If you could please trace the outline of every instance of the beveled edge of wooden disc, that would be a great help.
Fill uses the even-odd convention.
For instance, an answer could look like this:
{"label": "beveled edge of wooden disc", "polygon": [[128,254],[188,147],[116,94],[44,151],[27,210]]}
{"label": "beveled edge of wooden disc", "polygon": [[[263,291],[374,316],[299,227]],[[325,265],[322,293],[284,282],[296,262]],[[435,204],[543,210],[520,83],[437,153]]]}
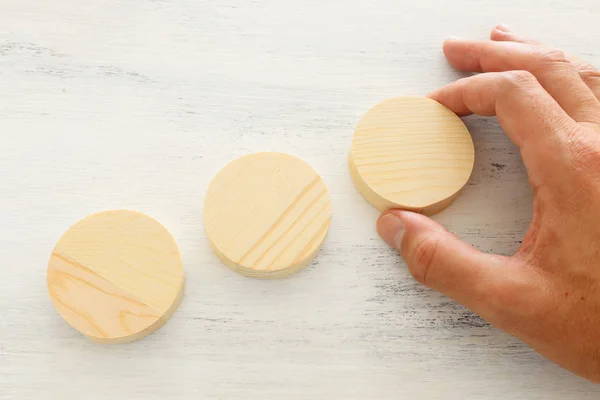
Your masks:
{"label": "beveled edge of wooden disc", "polygon": [[328,233],[327,231],[321,242],[316,247],[314,251],[307,255],[306,259],[302,262],[293,265],[287,268],[273,271],[259,271],[241,266],[230,260],[219,250],[218,250],[209,237],[209,243],[212,249],[217,256],[227,267],[240,274],[247,277],[265,280],[278,279],[290,276],[302,270],[312,263],[320,251],[320,247],[323,245]]}

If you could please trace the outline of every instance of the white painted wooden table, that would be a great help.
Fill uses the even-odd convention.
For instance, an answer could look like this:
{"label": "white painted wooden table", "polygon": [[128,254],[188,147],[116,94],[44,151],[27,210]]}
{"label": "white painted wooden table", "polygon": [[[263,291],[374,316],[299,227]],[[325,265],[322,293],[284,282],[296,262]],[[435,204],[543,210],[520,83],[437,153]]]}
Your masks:
{"label": "white painted wooden table", "polygon": [[[389,96],[424,93],[461,76],[448,67],[441,52],[442,39],[450,35],[484,38],[495,23],[506,22],[521,32],[573,51],[600,66],[600,4],[596,0],[410,1],[291,0],[51,1],[0,0],[0,303],[0,399],[462,399],[599,399],[600,389],[556,367],[513,338],[491,327],[461,307],[414,282],[400,259],[379,240],[373,227],[377,214],[354,190],[347,171],[346,155],[356,122],[369,107]],[[131,208],[150,214],[169,227],[182,249],[187,277],[186,293],[180,309],[162,330],[140,342],[112,347],[91,344],[64,323],[50,303],[45,284],[46,263],[53,245],[68,226],[89,213],[114,208]],[[332,194],[334,218],[328,239],[314,265],[287,280],[259,281],[243,277],[222,266],[209,248],[203,230],[202,201],[210,179],[227,161],[252,151],[284,151],[305,159],[322,174]],[[532,198],[518,154],[493,119],[466,118],[476,143],[476,169],[463,195],[437,219],[481,250],[509,254],[516,249],[529,222]]]}

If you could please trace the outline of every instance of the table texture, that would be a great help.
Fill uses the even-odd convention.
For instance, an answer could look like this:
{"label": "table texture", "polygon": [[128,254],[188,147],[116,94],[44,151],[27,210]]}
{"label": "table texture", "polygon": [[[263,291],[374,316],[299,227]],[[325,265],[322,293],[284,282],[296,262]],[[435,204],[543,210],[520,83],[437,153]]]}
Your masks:
{"label": "table texture", "polygon": [[[398,256],[377,237],[374,224],[378,214],[353,187],[346,160],[355,126],[369,108],[388,97],[423,94],[463,76],[449,67],[440,49],[444,38],[451,35],[485,39],[494,25],[504,21],[517,31],[572,52],[600,66],[600,3],[596,0],[411,1],[291,0],[122,0],[88,1],[0,0],[0,399],[8,399],[432,399],[599,399],[600,389],[554,365],[511,336],[493,328],[466,309],[415,282]],[[88,214],[108,209],[135,209],[158,219],[173,235],[181,249],[186,276],[186,288],[181,307],[161,330],[137,343],[110,346],[91,343],[64,322],[53,307],[46,289],[46,267],[52,247],[68,227]],[[333,215],[329,234],[316,260],[301,272],[284,280],[264,281],[244,277],[223,266],[211,250],[203,227],[202,204],[211,178],[230,161],[249,152],[270,150],[288,153],[306,160],[323,178],[331,194]],[[532,193],[518,152],[493,118],[467,117],[465,121],[473,135],[476,154],[474,172],[462,195],[435,219],[482,251],[511,255],[517,248],[530,221]]]}

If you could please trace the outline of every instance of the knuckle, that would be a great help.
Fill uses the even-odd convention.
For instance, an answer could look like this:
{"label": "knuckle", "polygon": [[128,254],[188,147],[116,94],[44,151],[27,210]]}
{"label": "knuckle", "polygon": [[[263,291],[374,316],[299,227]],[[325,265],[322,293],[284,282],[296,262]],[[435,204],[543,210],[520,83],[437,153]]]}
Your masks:
{"label": "knuckle", "polygon": [[574,149],[581,150],[587,150],[591,143],[588,139],[588,135],[582,125],[576,124],[569,124],[569,125],[561,127],[562,135],[566,140],[569,145]]}
{"label": "knuckle", "polygon": [[597,71],[597,69],[591,64],[585,61],[578,59],[572,59],[571,62],[574,67],[575,68],[580,71]]}
{"label": "knuckle", "polygon": [[567,136],[567,140],[570,147],[572,159],[575,166],[581,168],[586,168],[590,167],[597,168],[597,166],[600,162],[600,140],[594,137],[590,137],[586,136],[582,129],[576,129],[571,131]]}
{"label": "knuckle", "polygon": [[507,82],[516,85],[531,84],[537,81],[536,77],[530,72],[525,70],[516,70],[512,71],[506,71],[503,75]]}
{"label": "knuckle", "polygon": [[592,83],[596,84],[600,84],[600,71],[595,70],[591,69],[587,69],[583,70],[580,70],[579,73],[582,79],[585,82],[589,84]]}
{"label": "knuckle", "polygon": [[532,86],[538,83],[537,79],[531,72],[524,70],[514,70],[502,73],[501,77],[502,77],[501,83],[506,91],[519,91]]}
{"label": "knuckle", "polygon": [[564,52],[558,49],[543,47],[534,49],[534,54],[538,59],[540,63],[545,64],[566,64],[570,65],[571,64],[568,59]]}
{"label": "knuckle", "polygon": [[410,271],[414,278],[421,283],[427,285],[430,279],[432,267],[434,266],[434,262],[436,258],[440,238],[434,235],[426,237],[420,241],[414,249],[410,258]]}

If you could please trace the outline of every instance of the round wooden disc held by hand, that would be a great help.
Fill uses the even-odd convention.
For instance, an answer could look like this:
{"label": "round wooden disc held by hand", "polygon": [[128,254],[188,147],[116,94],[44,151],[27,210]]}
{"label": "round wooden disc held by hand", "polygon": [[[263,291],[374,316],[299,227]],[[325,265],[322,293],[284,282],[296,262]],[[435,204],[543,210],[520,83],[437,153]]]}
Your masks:
{"label": "round wooden disc held by hand", "polygon": [[331,205],[328,191],[320,176],[304,161],[285,154],[270,152],[252,154],[239,158],[225,166],[215,177],[209,186],[204,205],[204,217],[207,236],[214,251],[227,266],[244,275],[260,278],[277,278],[286,276],[298,271],[308,264],[316,255],[327,234],[331,217]]}
{"label": "round wooden disc held by hand", "polygon": [[474,165],[474,147],[469,131],[458,116],[441,104],[429,98],[415,97],[400,97],[387,100],[375,106],[360,120],[353,137],[349,158],[351,176],[357,188],[367,201],[381,211],[396,208],[419,212],[430,215],[440,211],[451,203],[469,179]]}
{"label": "round wooden disc held by hand", "polygon": [[92,340],[107,343],[123,343],[140,339],[157,330],[168,320],[178,307],[183,293],[184,276],[179,249],[169,232],[157,221],[143,214],[131,211],[108,211],[88,216],[67,230],[53,250],[48,266],[47,283],[52,301],[63,318],[74,328]]}

